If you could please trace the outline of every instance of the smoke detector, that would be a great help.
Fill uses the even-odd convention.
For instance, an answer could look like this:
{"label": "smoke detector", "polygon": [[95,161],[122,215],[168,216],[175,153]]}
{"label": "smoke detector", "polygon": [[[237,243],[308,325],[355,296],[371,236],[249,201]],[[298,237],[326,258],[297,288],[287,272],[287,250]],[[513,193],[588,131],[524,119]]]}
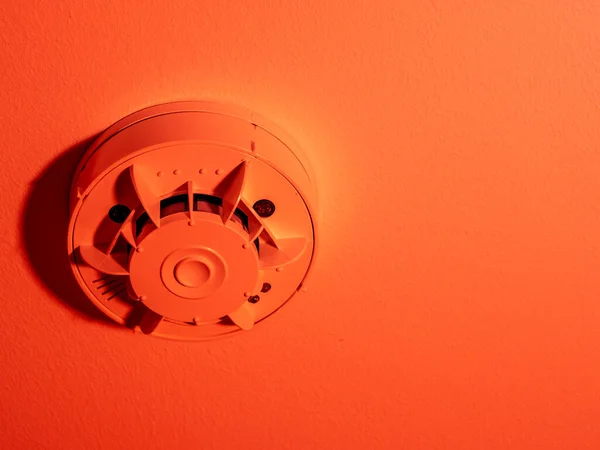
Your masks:
{"label": "smoke detector", "polygon": [[84,155],[74,175],[70,200],[69,250],[73,272],[83,291],[100,310],[117,322],[148,334],[175,339],[201,340],[253,328],[254,324],[273,313],[302,288],[312,262],[315,248],[314,195],[312,181],[306,166],[281,132],[245,110],[205,102],[180,102],[151,107],[135,113],[117,122],[98,137]]}

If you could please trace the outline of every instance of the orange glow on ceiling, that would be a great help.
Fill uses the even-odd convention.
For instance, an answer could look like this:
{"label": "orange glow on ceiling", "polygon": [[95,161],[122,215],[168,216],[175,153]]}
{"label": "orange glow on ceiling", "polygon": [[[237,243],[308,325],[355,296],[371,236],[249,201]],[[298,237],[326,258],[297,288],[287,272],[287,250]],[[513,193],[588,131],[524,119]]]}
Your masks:
{"label": "orange glow on ceiling", "polygon": [[[48,448],[383,449],[600,449],[600,281],[600,212],[600,77],[600,5],[593,0],[500,2],[430,0],[213,2],[184,0],[164,1],[20,0],[0,6],[1,151],[0,256],[2,313],[0,317],[0,437],[6,449]],[[78,160],[95,135],[125,115],[149,105],[184,99],[216,100],[254,109],[293,135],[313,165],[319,192],[320,252],[309,291],[245,334],[208,343],[179,343],[133,334],[106,321],[78,290],[65,257],[68,183]]]}

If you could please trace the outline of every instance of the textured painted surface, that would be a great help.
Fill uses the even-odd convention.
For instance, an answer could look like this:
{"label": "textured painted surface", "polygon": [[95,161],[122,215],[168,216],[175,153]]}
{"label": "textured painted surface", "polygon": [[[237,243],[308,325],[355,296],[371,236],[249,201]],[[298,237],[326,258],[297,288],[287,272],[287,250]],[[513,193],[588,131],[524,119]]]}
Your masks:
{"label": "textured painted surface", "polygon": [[[3,448],[26,449],[44,448],[385,449],[600,449],[600,280],[600,176],[600,65],[600,3],[581,0],[500,2],[460,1],[257,1],[249,2],[20,0],[0,4],[1,197],[0,208],[0,438]],[[125,114],[154,103],[191,98],[225,100],[256,109],[292,133],[315,162],[322,202],[321,255],[311,289],[250,333],[207,344],[176,343],[135,335],[102,321],[74,289],[62,254],[67,178],[88,139]]]}

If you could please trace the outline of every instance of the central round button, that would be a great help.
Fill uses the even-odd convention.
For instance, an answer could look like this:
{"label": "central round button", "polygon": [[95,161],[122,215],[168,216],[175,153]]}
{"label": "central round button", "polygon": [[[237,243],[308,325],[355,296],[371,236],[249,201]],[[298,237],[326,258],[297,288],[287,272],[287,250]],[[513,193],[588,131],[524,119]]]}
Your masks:
{"label": "central round button", "polygon": [[[209,297],[216,293],[221,288],[227,277],[228,269],[227,264],[221,256],[212,249],[204,246],[190,246],[177,249],[165,257],[161,265],[161,282],[171,292],[179,297],[189,299],[197,299]],[[147,256],[147,251],[141,254]]]}
{"label": "central round button", "polygon": [[211,271],[204,261],[191,257],[184,259],[177,264],[174,269],[174,275],[177,281],[183,286],[191,288],[197,288],[201,286],[209,280],[211,275]]}
{"label": "central round button", "polygon": [[136,295],[145,297],[143,302],[146,307],[168,319],[189,323],[196,317],[201,322],[217,321],[238,309],[248,301],[243,294],[254,290],[258,283],[260,272],[258,253],[254,247],[243,248],[247,241],[247,234],[242,233],[243,228],[234,223],[224,226],[220,215],[193,211],[194,223],[191,227],[188,212],[173,214],[162,218],[160,227],[152,230],[137,243],[144,251],[131,253],[129,268],[132,290]]}

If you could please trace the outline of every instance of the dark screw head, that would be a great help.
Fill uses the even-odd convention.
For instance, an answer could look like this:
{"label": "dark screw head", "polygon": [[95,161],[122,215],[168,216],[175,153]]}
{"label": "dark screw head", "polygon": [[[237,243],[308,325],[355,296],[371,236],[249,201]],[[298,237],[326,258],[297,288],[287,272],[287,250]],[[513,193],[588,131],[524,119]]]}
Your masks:
{"label": "dark screw head", "polygon": [[270,291],[272,287],[270,283],[263,283],[263,285],[261,291],[262,293],[266,293]]}
{"label": "dark screw head", "polygon": [[131,211],[127,206],[121,204],[117,204],[110,208],[108,215],[111,220],[117,223],[123,223],[129,215]]}
{"label": "dark screw head", "polygon": [[260,297],[258,295],[254,295],[249,298],[248,301],[253,304],[258,303],[256,302],[260,301]]}
{"label": "dark screw head", "polygon": [[267,199],[261,199],[254,203],[253,208],[257,213],[261,217],[269,217],[273,215],[275,211],[275,206],[273,202]]}

